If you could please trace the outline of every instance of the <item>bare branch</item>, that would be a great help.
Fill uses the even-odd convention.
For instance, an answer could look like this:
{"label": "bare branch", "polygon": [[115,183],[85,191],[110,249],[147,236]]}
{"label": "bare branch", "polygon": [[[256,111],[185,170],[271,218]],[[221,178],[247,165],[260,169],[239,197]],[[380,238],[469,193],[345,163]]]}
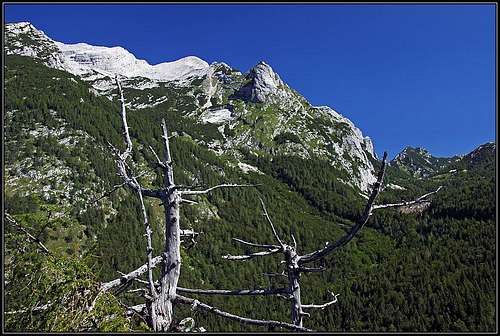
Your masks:
{"label": "bare branch", "polygon": [[160,160],[157,154],[152,147],[153,146],[149,146],[150,151],[152,152],[155,157],[157,161],[157,163],[160,167],[165,168],[165,164]]}
{"label": "bare branch", "polygon": [[253,187],[257,185],[250,185],[230,184],[222,184],[212,187],[211,187],[205,190],[198,191],[190,190],[186,190],[180,191],[178,192],[182,195],[180,196],[189,195],[195,195],[206,194],[213,190],[220,188],[231,187]]}
{"label": "bare branch", "polygon": [[373,210],[387,208],[405,206],[407,206],[424,202],[430,202],[426,200],[427,197],[438,192],[442,189],[441,185],[436,191],[430,192],[419,197],[413,201],[409,201],[398,203],[389,204],[375,205],[373,206]]}
{"label": "bare branch", "polygon": [[312,308],[323,309],[331,305],[336,303],[338,300],[337,301],[337,296],[341,294],[337,294],[329,293],[335,298],[331,301],[323,304],[316,305],[318,304],[302,305],[302,308],[310,309]]}
{"label": "bare branch", "polygon": [[[107,291],[115,287],[117,287],[136,279],[143,274],[147,272],[148,268],[148,264],[145,264],[137,269],[116,279],[102,284],[100,289],[104,292]],[[153,268],[160,264],[163,260],[163,256],[157,256],[151,260],[151,268]]]}
{"label": "bare branch", "polygon": [[304,263],[314,261],[324,257],[340,247],[344,246],[346,244],[353,239],[356,234],[361,230],[368,220],[371,214],[373,204],[376,198],[380,192],[383,182],[385,170],[387,156],[387,152],[384,152],[382,163],[378,176],[377,180],[374,186],[371,194],[368,200],[363,213],[360,220],[349,230],[347,234],[342,237],[337,241],[333,244],[328,244],[322,249],[313,252],[303,256],[299,257],[299,263]]}
{"label": "bare branch", "polygon": [[162,119],[162,129],[163,133],[162,138],[164,139],[165,151],[164,156],[165,154],[165,162],[163,162],[165,166],[167,166],[171,165],[172,162],[170,148],[169,142],[168,131],[166,124],[165,119]]}
{"label": "bare branch", "polygon": [[222,257],[222,258],[230,260],[244,260],[249,259],[260,256],[265,256],[274,254],[279,252],[283,250],[280,248],[276,248],[266,251],[253,253],[246,255],[235,255],[237,256],[230,255],[226,255]]}
{"label": "bare branch", "polygon": [[130,138],[129,129],[127,122],[126,113],[125,102],[121,85],[119,79],[118,81],[118,76],[115,76],[115,80],[118,88],[121,104],[122,127],[123,134],[125,142],[127,147],[125,151],[121,155],[120,153],[120,158],[122,161],[126,161],[126,160],[131,153],[132,151],[132,142]]}
{"label": "bare branch", "polygon": [[145,288],[140,288],[136,289],[128,290],[127,293],[138,293],[145,292],[148,290]]}
{"label": "bare branch", "polygon": [[[230,290],[208,289],[194,289],[179,287],[177,287],[177,292],[194,294],[209,295],[237,296],[252,296],[265,295],[263,296],[271,295],[288,294],[288,288],[266,289],[256,289],[246,290],[240,289]],[[126,291],[130,293],[137,292],[146,291],[146,288],[140,288]],[[148,285],[148,282],[137,278],[133,280],[138,282],[144,284]],[[155,282],[155,287],[158,287],[160,285],[158,281]]]}
{"label": "bare branch", "polygon": [[265,244],[261,244],[248,242],[237,238],[232,238],[233,240],[242,244],[254,247],[258,247],[272,249],[279,248],[279,246],[275,245]]}
{"label": "bare branch", "polygon": [[20,230],[27,235],[29,239],[38,244],[43,251],[47,254],[50,255],[52,254],[40,240],[32,235],[29,231],[17,222],[10,214],[6,213],[5,214],[5,218],[14,226]]}
{"label": "bare branch", "polygon": [[143,172],[137,176],[129,176],[127,170],[128,164],[124,161],[118,160],[119,175],[122,176],[128,186],[136,192],[141,192],[143,196],[151,197],[154,198],[163,199],[164,193],[160,190],[152,190],[143,188],[139,183],[137,179],[138,177],[143,175]]}
{"label": "bare branch", "polygon": [[267,327],[276,327],[283,328],[291,330],[304,331],[313,331],[313,330],[306,328],[283,322],[270,320],[259,320],[247,318],[232,314],[221,310],[217,308],[198,301],[194,299],[189,298],[179,295],[176,296],[176,302],[183,304],[188,304],[192,305],[192,309],[202,309],[213,313],[220,316],[233,320],[237,321],[243,324],[249,324],[262,326]]}
{"label": "bare branch", "polygon": [[[147,214],[143,198],[142,193],[139,188],[138,192],[138,196],[139,196],[143,219],[146,233],[144,234],[147,238],[147,246],[146,250],[147,258],[147,268],[149,285],[150,295],[154,298],[157,294],[156,290],[154,286],[154,282],[152,270],[152,254],[153,250],[152,245],[152,231],[149,223]],[[134,183],[138,185],[137,179],[134,176]]]}
{"label": "bare branch", "polygon": [[284,249],[284,244],[281,240],[269,216],[263,200],[259,197],[260,202],[263,209],[264,215],[266,218],[272,229],[274,235],[280,246]]}
{"label": "bare branch", "polygon": [[248,296],[267,295],[288,294],[288,288],[268,289],[261,289],[243,290],[239,289],[235,290],[201,289],[191,289],[187,288],[177,287],[177,291],[183,293],[197,294],[210,295],[221,295],[244,296]]}
{"label": "bare branch", "polygon": [[295,238],[293,234],[291,234],[291,236],[294,246],[294,250],[297,251],[297,243]]}
{"label": "bare branch", "polygon": [[181,197],[180,202],[180,203],[192,205],[195,205],[200,204],[198,202],[186,199],[182,199]]}
{"label": "bare branch", "polygon": [[317,272],[322,272],[326,270],[326,268],[324,267],[316,268],[300,267],[299,267],[298,271],[301,272],[310,272],[308,273]]}

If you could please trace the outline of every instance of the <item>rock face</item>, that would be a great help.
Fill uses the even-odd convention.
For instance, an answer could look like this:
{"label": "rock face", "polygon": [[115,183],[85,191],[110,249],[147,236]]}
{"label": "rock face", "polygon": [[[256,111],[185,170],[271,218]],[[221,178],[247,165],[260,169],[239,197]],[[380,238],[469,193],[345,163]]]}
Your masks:
{"label": "rock face", "polygon": [[151,65],[144,60],[140,60],[124,48],[120,47],[111,47],[93,46],[85,43],[69,44],[54,41],[28,22],[6,24],[6,48],[7,54],[14,54],[28,56],[43,60],[48,66],[64,70],[79,76],[89,76],[93,74],[99,74],[111,77],[117,75],[130,78],[135,77],[143,77],[157,81],[178,81],[182,82],[192,77],[205,75],[209,67],[208,63],[197,57],[190,56],[171,62],[166,62],[155,65]]}
{"label": "rock face", "polygon": [[266,102],[269,97],[273,96],[286,95],[281,89],[285,87],[285,85],[280,78],[269,65],[262,61],[250,70],[246,78],[249,82],[241,88],[235,95],[246,101],[260,103]]}
{"label": "rock face", "polygon": [[260,62],[244,74],[221,62],[209,64],[197,57],[189,56],[176,61],[150,65],[144,60],[139,59],[122,47],[111,47],[93,46],[85,43],[69,44],[54,41],[29,23],[6,24],[6,38],[5,51],[9,54],[23,55],[39,59],[47,66],[67,71],[90,83],[97,94],[113,99],[115,86],[113,76],[120,75],[124,89],[142,90],[140,94],[127,101],[130,109],[145,109],[168,103],[170,98],[187,100],[179,114],[205,127],[216,126],[220,135],[219,139],[196,140],[217,153],[227,153],[239,160],[241,156],[240,150],[244,148],[258,155],[292,155],[307,159],[319,159],[327,161],[334,167],[345,172],[340,180],[366,193],[376,179],[372,162],[375,158],[372,142],[351,121],[327,106],[313,106],[302,96],[285,83],[269,64]]}
{"label": "rock face", "polygon": [[55,42],[61,52],[67,64],[72,64],[68,70],[73,73],[79,75],[92,72],[92,70],[97,70],[103,73],[111,76],[118,75],[126,77],[145,77],[153,80],[166,81],[181,80],[190,77],[205,74],[209,66],[206,62],[197,57],[191,56],[183,58],[173,62],[166,62],[155,65],[151,65],[144,60],[139,60],[132,54],[122,47],[106,47],[92,46],[84,43],[72,44],[67,44]]}

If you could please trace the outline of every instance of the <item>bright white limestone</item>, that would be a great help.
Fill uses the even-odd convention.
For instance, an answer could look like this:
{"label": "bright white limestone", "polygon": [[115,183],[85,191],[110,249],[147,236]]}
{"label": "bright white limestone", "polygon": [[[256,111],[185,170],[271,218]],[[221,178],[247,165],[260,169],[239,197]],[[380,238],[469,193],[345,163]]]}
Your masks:
{"label": "bright white limestone", "polygon": [[191,77],[204,75],[208,70],[208,63],[195,56],[190,56],[171,62],[162,63],[155,65],[151,65],[144,60],[139,60],[135,56],[125,49],[121,47],[110,47],[94,46],[84,43],[70,44],[66,44],[59,42],[55,42],[63,54],[65,59],[70,66],[68,70],[73,73],[80,75],[91,72],[91,70],[98,70],[112,78],[116,75],[128,77],[145,77],[153,80],[162,81],[168,81],[181,80]]}
{"label": "bright white limestone", "polygon": [[233,120],[234,118],[232,115],[230,110],[226,109],[219,109],[217,110],[207,110],[202,113],[201,118],[203,123],[205,123],[218,124],[227,122]]}
{"label": "bright white limestone", "polygon": [[120,47],[93,46],[85,43],[67,44],[53,40],[37,29],[28,22],[6,24],[6,36],[10,39],[15,40],[16,35],[29,34],[31,39],[37,41],[39,45],[26,47],[15,41],[13,47],[6,52],[10,54],[17,54],[41,59],[41,54],[50,48],[52,52],[47,60],[48,66],[64,70],[79,76],[90,76],[90,80],[107,77],[113,77],[117,75],[130,78],[137,77],[143,77],[162,82],[177,81],[181,84],[193,77],[203,76],[208,72],[209,66],[207,62],[195,56],[188,56],[175,61],[151,65],[144,60],[140,60],[124,48]]}
{"label": "bright white limestone", "polygon": [[244,173],[253,172],[259,173],[262,174],[262,173],[258,168],[248,164],[242,162],[238,162],[238,166]]}
{"label": "bright white limestone", "polygon": [[396,190],[406,190],[406,188],[398,185],[396,184],[390,183],[387,185],[387,189],[388,188]]}

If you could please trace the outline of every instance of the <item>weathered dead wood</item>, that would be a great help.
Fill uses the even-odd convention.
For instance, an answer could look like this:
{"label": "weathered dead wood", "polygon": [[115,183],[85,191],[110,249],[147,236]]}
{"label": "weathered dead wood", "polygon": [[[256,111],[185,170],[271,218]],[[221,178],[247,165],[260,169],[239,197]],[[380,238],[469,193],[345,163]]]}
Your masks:
{"label": "weathered dead wood", "polygon": [[267,251],[259,252],[252,253],[247,255],[227,255],[221,257],[228,260],[243,260],[250,259],[261,256],[265,256],[275,254],[280,252],[282,248],[274,248],[276,249],[271,249]]}
{"label": "weathered dead wood", "polygon": [[258,247],[272,249],[279,248],[279,246],[275,245],[265,244],[261,244],[248,242],[237,238],[232,238],[233,240],[242,244],[254,247]]}
{"label": "weathered dead wood", "polygon": [[288,294],[288,288],[266,289],[257,289],[245,290],[241,289],[231,290],[209,289],[193,289],[178,287],[177,291],[181,293],[197,294],[208,295],[214,295],[237,296],[254,296],[265,295]]}
{"label": "weathered dead wood", "polygon": [[[234,187],[252,187],[256,185],[228,184],[221,184],[201,190],[196,190],[175,185],[168,130],[164,118],[161,124],[164,147],[164,160],[160,159],[157,153],[150,147],[159,167],[163,168],[164,176],[162,189],[152,190],[143,188],[133,174],[127,163],[133,149],[127,122],[125,103],[122,89],[118,78],[116,78],[121,104],[122,129],[126,148],[122,154],[116,148],[118,172],[127,186],[138,193],[142,210],[147,239],[147,264],[115,280],[102,284],[99,292],[104,292],[113,288],[123,291],[130,285],[132,280],[145,282],[138,277],[148,271],[149,296],[144,291],[143,295],[147,300],[145,305],[131,307],[128,311],[142,312],[146,308],[149,323],[155,331],[169,331],[173,320],[173,310],[174,302],[193,303],[202,308],[223,316],[245,323],[307,331],[308,329],[302,327],[302,316],[308,314],[303,312],[300,302],[300,293],[299,278],[301,269],[298,264],[299,256],[296,251],[298,245],[292,234],[293,247],[284,243],[280,238],[261,199],[264,214],[272,229],[274,235],[279,245],[250,243],[240,239],[234,239],[239,243],[254,247],[265,248],[269,250],[238,256],[223,256],[230,260],[243,260],[283,252],[287,261],[289,284],[288,288],[243,290],[189,289],[178,287],[181,262],[180,250],[181,236],[187,234],[193,237],[196,233],[191,230],[180,230],[180,203],[196,204],[196,202],[182,197],[189,196],[203,195],[219,188]],[[182,297],[177,292],[184,292],[205,295],[275,295],[292,299],[292,317],[293,324],[275,321],[256,320],[238,316],[231,314],[189,298]],[[151,230],[146,211],[143,197],[153,197],[161,200],[165,215],[164,251],[161,256],[152,259]],[[152,275],[152,270],[156,265],[161,265],[161,275],[159,281],[155,282]]]}
{"label": "weathered dead wood", "polygon": [[[142,194],[139,188],[138,192],[142,213],[145,229],[145,235],[147,239],[147,246],[146,250],[147,258],[147,268],[149,284],[149,294],[154,298],[158,295],[154,286],[154,282],[152,270],[153,270],[152,265],[152,260],[153,256],[152,255],[153,251],[152,242],[152,232],[151,227],[149,223],[147,214]],[[138,184],[137,180],[134,177],[134,183]]]}
{"label": "weathered dead wood", "polygon": [[[148,271],[148,264],[144,264],[135,270],[123,275],[119,278],[113,280],[102,284],[100,289],[104,292],[116,287],[120,286],[133,280],[137,278]],[[164,257],[160,256],[151,259],[151,268],[155,267],[162,263]]]}
{"label": "weathered dead wood", "polygon": [[153,154],[155,157],[157,161],[158,166],[164,168],[165,170],[166,166],[165,168],[165,163],[162,161],[160,159],[157,154],[151,146],[149,146],[150,150]]}
{"label": "weathered dead wood", "polygon": [[442,189],[442,185],[434,191],[423,195],[412,201],[407,201],[398,203],[386,204],[377,205],[373,205],[373,210],[388,208],[397,207],[408,206],[425,202],[429,202],[429,201],[425,199],[429,196],[438,192]]}
{"label": "weathered dead wood", "polygon": [[181,196],[190,195],[199,195],[206,194],[216,189],[222,188],[235,187],[254,187],[257,185],[251,185],[231,184],[220,184],[201,191],[191,190],[185,190],[179,191]]}
{"label": "weathered dead wood", "polygon": [[272,221],[271,220],[269,216],[263,200],[259,197],[263,211],[264,215],[266,218],[268,222],[271,227],[273,234],[277,242],[278,242],[282,249],[284,248],[284,245],[277,232]]}
{"label": "weathered dead wood", "polygon": [[[250,243],[240,239],[234,238],[232,239],[238,242],[253,247],[267,248],[271,250],[238,256],[224,256],[224,258],[231,260],[243,260],[252,258],[256,256],[263,256],[283,252],[285,260],[281,262],[286,264],[288,283],[287,293],[288,297],[291,301],[291,315],[292,323],[298,327],[302,328],[303,320],[303,316],[309,316],[311,315],[303,310],[315,308],[323,309],[337,302],[337,296],[340,294],[332,294],[334,298],[332,301],[321,304],[311,304],[305,305],[301,303],[300,278],[301,273],[321,272],[325,270],[325,266],[317,267],[305,267],[303,264],[322,259],[337,249],[343,246],[353,239],[366,223],[373,210],[377,209],[401,206],[424,202],[427,197],[439,191],[441,187],[434,191],[419,197],[415,201],[381,205],[374,205],[375,200],[381,191],[385,173],[387,154],[385,151],[382,161],[381,167],[378,173],[377,178],[359,221],[342,237],[333,244],[327,242],[323,248],[308,254],[301,256],[297,253],[297,242],[294,236],[291,235],[293,246],[287,244],[280,238],[274,225],[268,213],[263,200],[259,197],[262,207],[264,216],[271,228],[275,239],[279,245],[262,244]],[[272,274],[275,275],[284,275],[282,274]]]}
{"label": "weathered dead wood", "polygon": [[322,272],[326,270],[326,268],[324,267],[315,268],[303,267],[299,267],[299,272],[306,273]]}
{"label": "weathered dead wood", "polygon": [[152,303],[152,308],[157,315],[156,322],[153,327],[155,331],[168,331],[173,320],[173,301],[175,298],[177,285],[180,274],[181,261],[180,248],[180,196],[177,190],[170,190],[175,186],[170,149],[168,138],[168,132],[165,120],[162,119],[162,128],[165,147],[164,152],[164,189],[168,191],[162,198],[165,217],[165,243],[160,281],[160,289],[159,294]]}
{"label": "weathered dead wood", "polygon": [[327,302],[323,304],[316,304],[302,305],[302,308],[307,309],[323,309],[331,305],[335,304],[338,300],[337,301],[337,296],[341,294],[337,294],[329,293],[335,298],[331,301]]}
{"label": "weathered dead wood", "polygon": [[248,324],[261,326],[266,327],[275,327],[282,328],[290,330],[303,331],[313,331],[313,330],[299,326],[283,322],[270,320],[260,320],[247,318],[232,314],[221,310],[217,308],[201,302],[197,300],[189,298],[179,295],[177,295],[176,301],[183,304],[187,304],[191,305],[193,310],[198,309],[209,311],[217,315],[233,320],[237,321],[243,324]]}
{"label": "weathered dead wood", "polygon": [[183,236],[190,236],[188,237],[196,236],[200,234],[199,232],[195,232],[194,230],[190,229],[181,229],[180,231],[180,235]]}

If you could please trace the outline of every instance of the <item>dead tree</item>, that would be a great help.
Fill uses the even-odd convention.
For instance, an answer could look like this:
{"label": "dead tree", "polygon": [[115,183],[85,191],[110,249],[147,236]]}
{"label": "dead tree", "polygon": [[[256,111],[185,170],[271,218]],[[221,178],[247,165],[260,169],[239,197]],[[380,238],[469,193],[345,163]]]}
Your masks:
{"label": "dead tree", "polygon": [[[295,325],[283,322],[251,319],[235,315],[178,294],[179,293],[199,293],[203,290],[194,290],[179,288],[178,281],[180,274],[181,260],[180,249],[182,232],[191,237],[197,234],[191,230],[181,230],[180,225],[180,207],[181,203],[196,204],[196,202],[186,199],[185,196],[194,196],[207,194],[213,190],[226,187],[246,187],[250,185],[228,184],[223,184],[200,190],[175,184],[169,141],[169,136],[165,120],[162,120],[162,127],[164,146],[164,157],[162,161],[151,146],[150,149],[156,159],[157,165],[163,169],[164,178],[162,187],[157,189],[149,189],[142,187],[127,161],[132,153],[133,145],[130,137],[126,114],[125,102],[122,89],[117,76],[116,79],[121,105],[122,132],[126,148],[122,153],[109,143],[116,156],[118,174],[124,179],[124,184],[137,194],[141,208],[147,241],[146,251],[147,263],[132,272],[123,275],[119,278],[101,285],[100,293],[113,289],[118,293],[122,292],[130,285],[133,280],[138,280],[142,274],[147,273],[147,289],[145,294],[146,304],[132,307],[129,310],[146,312],[148,322],[154,331],[167,331],[172,329],[174,303],[190,304],[195,308],[211,311],[216,314],[242,323],[307,331],[308,329]],[[152,230],[147,215],[144,202],[144,196],[161,200],[165,215],[164,249],[160,256],[153,257],[152,238]],[[207,290],[202,294],[233,295],[269,295],[268,291],[213,291]],[[152,269],[161,264],[161,273],[159,281],[154,282]]]}
{"label": "dead tree", "polygon": [[288,280],[288,287],[275,294],[287,297],[291,303],[291,320],[293,324],[299,327],[303,327],[303,317],[311,315],[303,310],[316,308],[323,309],[337,302],[337,294],[330,293],[334,297],[331,301],[321,304],[302,304],[300,286],[300,277],[301,273],[314,272],[321,272],[326,269],[323,267],[307,267],[308,264],[322,259],[351,241],[367,222],[373,210],[380,209],[412,205],[418,203],[427,202],[427,197],[439,191],[441,187],[434,191],[419,197],[413,201],[390,204],[373,205],[382,188],[385,171],[387,153],[384,153],[382,163],[377,180],[370,195],[360,218],[345,235],[332,244],[327,242],[323,248],[304,255],[299,255],[297,249],[297,244],[293,234],[291,237],[293,243],[289,244],[285,243],[279,236],[262,200],[261,201],[264,216],[270,226],[277,244],[265,244],[251,243],[237,238],[233,238],[234,241],[244,245],[265,249],[264,251],[243,255],[227,255],[222,257],[229,260],[245,260],[257,257],[271,255],[281,253],[284,257],[284,262],[286,266],[286,273],[270,275],[286,276]]}

